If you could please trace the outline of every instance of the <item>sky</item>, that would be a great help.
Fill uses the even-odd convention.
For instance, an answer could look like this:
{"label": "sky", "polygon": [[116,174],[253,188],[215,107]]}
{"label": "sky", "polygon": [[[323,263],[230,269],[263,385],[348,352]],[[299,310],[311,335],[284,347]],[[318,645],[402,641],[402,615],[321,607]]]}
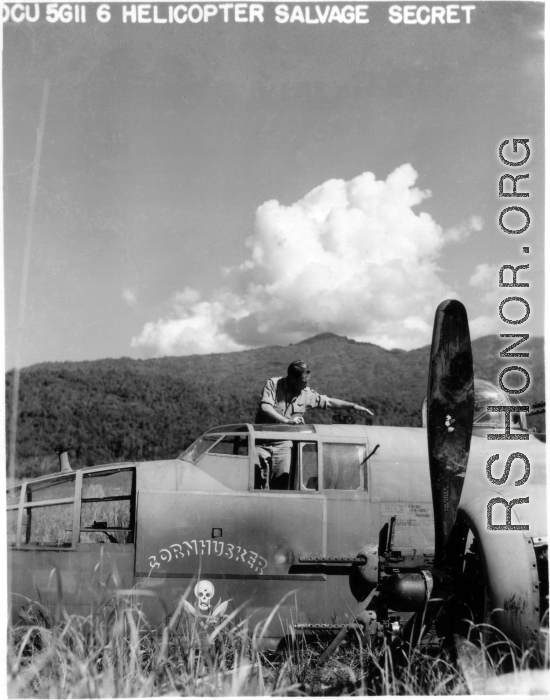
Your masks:
{"label": "sky", "polygon": [[[230,351],[273,344],[287,345],[326,331],[387,347],[409,349],[429,344],[435,307],[446,297],[460,298],[467,306],[473,338],[494,333],[543,333],[543,208],[544,8],[542,3],[477,2],[468,23],[415,25],[389,22],[389,3],[369,3],[368,24],[275,22],[273,3],[264,3],[264,22],[224,22],[220,13],[207,23],[139,24],[121,22],[121,4],[111,3],[112,19],[104,24],[94,18],[98,5],[87,4],[87,23],[45,21],[43,8],[39,21],[3,23],[4,228],[6,369],[42,362],[120,357],[142,358]],[[523,167],[508,167],[498,160],[500,142],[528,137],[532,155]],[[527,208],[531,223],[525,234],[509,235],[499,229],[498,218],[505,205]],[[523,296],[532,308],[528,321],[516,326],[499,320],[499,303],[507,296]],[[49,87],[31,233],[27,238],[40,107],[45,82]],[[517,184],[530,198],[498,198],[498,179],[505,173],[530,175]],[[499,289],[498,270],[503,264],[530,266],[517,274],[529,289]],[[510,301],[505,309],[510,320],[523,317],[524,306]],[[503,221],[510,228],[521,228],[525,217],[510,212]],[[30,242],[27,285],[23,285],[26,240]],[[518,160],[509,145],[503,154]]]}

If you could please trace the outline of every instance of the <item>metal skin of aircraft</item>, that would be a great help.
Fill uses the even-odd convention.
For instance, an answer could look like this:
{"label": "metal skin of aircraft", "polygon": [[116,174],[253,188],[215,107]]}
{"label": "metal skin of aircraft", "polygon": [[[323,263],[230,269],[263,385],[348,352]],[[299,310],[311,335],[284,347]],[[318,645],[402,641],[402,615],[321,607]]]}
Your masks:
{"label": "metal skin of aircraft", "polygon": [[[490,441],[487,435],[504,431],[504,419],[497,429],[483,419],[473,424],[474,388],[471,359],[457,369],[457,350],[447,341],[449,313],[461,312],[454,301],[440,305],[443,322],[436,317],[427,406],[427,429],[365,425],[257,425],[242,423],[211,428],[176,459],[137,463],[117,463],[48,475],[7,490],[10,609],[14,622],[37,621],[37,600],[43,612],[63,606],[70,613],[112,612],[121,596],[137,601],[151,625],[160,628],[177,609],[183,620],[197,620],[205,628],[236,612],[234,620],[248,618],[251,627],[272,615],[264,637],[268,645],[298,632],[335,631],[358,621],[366,634],[413,635],[416,621],[447,604],[447,631],[468,635],[463,620],[489,621],[524,648],[547,636],[548,594],[545,445],[526,431],[526,422],[514,424],[509,433],[522,441]],[[270,490],[255,454],[258,443],[285,440],[292,444],[292,465],[288,490]],[[469,333],[454,318],[455,339],[469,349]],[[510,469],[504,467],[509,454],[521,452],[529,461],[514,457]],[[444,403],[457,400],[465,410],[450,412]],[[443,397],[445,383],[453,389]]]}

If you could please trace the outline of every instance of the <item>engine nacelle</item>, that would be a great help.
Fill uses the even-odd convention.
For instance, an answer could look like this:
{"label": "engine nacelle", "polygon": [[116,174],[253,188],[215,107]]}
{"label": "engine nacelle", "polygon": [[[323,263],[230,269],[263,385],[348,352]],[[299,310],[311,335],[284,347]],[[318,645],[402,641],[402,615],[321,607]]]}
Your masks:
{"label": "engine nacelle", "polygon": [[[530,487],[525,487],[520,495],[529,497],[527,508],[513,508],[511,519],[512,526],[529,526],[524,530],[489,530],[487,519],[487,506],[490,496],[477,498],[461,505],[459,517],[466,522],[477,539],[482,569],[479,585],[485,585],[487,594],[485,617],[517,644],[525,647],[538,640],[548,589],[547,573],[537,560],[536,543],[546,540],[546,491],[543,485]],[[500,488],[498,495],[508,501],[518,497],[518,488]]]}

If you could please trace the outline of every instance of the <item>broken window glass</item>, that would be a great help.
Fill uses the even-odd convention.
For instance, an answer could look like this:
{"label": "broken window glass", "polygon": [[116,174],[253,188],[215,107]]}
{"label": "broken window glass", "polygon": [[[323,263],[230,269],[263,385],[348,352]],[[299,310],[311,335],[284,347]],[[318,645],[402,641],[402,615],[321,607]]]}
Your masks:
{"label": "broken window glass", "polygon": [[126,496],[130,498],[132,491],[133,470],[118,470],[116,471],[83,473],[82,488],[82,499],[95,498],[102,498]]}
{"label": "broken window glass", "polygon": [[8,545],[15,545],[16,541],[17,532],[18,510],[8,510],[7,513],[7,541]]}
{"label": "broken window glass", "polygon": [[7,489],[6,494],[6,506],[14,505],[18,505],[20,501],[21,491],[21,486],[18,486]]}
{"label": "broken window glass", "polygon": [[80,527],[80,543],[86,544],[111,543],[124,544],[133,542],[133,500],[134,470],[125,470],[83,473]]}
{"label": "broken window glass", "polygon": [[28,483],[26,490],[26,502],[37,502],[69,498],[74,498],[75,488],[75,474],[71,474]]}
{"label": "broken window glass", "polygon": [[26,522],[23,528],[22,543],[28,545],[55,547],[71,546],[72,535],[74,503],[30,508],[26,508]]}

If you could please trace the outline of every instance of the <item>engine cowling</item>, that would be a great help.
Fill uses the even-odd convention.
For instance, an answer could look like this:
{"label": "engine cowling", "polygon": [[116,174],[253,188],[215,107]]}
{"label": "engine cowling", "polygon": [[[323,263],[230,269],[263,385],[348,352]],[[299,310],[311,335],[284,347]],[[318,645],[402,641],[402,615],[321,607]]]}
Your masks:
{"label": "engine cowling", "polygon": [[509,502],[520,495],[529,498],[529,503],[512,509],[511,526],[528,526],[527,530],[488,530],[487,506],[492,496],[479,497],[460,505],[459,517],[467,523],[477,542],[477,550],[479,554],[482,580],[480,584],[486,586],[486,599],[484,616],[514,642],[523,647],[538,641],[543,616],[548,605],[548,574],[539,560],[546,538],[546,489],[542,484],[531,487],[524,486],[519,495],[517,487],[501,488],[495,495]]}

